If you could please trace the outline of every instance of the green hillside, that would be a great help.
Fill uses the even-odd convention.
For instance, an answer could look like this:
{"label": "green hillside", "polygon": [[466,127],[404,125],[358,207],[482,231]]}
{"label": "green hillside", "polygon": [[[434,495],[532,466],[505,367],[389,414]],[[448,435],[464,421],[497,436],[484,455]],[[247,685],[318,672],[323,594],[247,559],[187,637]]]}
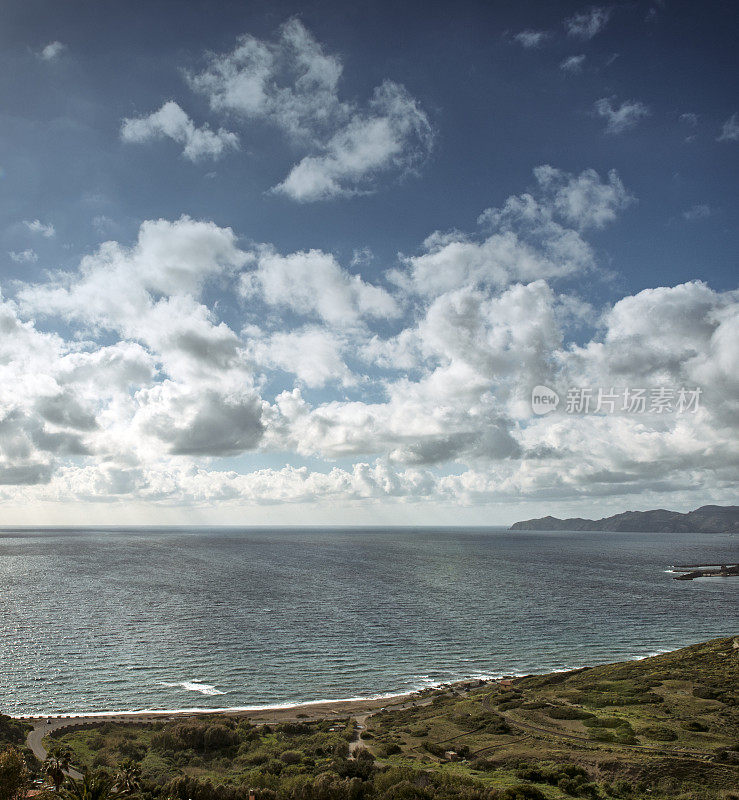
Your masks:
{"label": "green hillside", "polygon": [[[426,691],[410,708],[387,708],[365,718],[315,722],[297,721],[271,725],[256,724],[241,716],[201,716],[143,725],[110,722],[65,732],[53,742],[70,748],[77,767],[107,771],[113,777],[119,764],[129,759],[141,768],[140,798],[192,800],[248,800],[251,787],[259,800],[329,800],[335,798],[412,800],[515,800],[519,798],[642,798],[708,800],[739,797],[739,639],[722,638],[644,660],[619,663],[568,672]],[[364,725],[357,740],[357,722]]]}

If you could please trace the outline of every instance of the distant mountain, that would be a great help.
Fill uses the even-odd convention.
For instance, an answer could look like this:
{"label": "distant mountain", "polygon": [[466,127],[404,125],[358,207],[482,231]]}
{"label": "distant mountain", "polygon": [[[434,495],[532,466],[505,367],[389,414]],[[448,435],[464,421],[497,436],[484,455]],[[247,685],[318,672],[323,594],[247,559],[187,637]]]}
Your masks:
{"label": "distant mountain", "polygon": [[682,513],[661,509],[639,512],[626,512],[597,520],[579,518],[559,519],[551,516],[518,522],[511,526],[510,530],[554,531],[559,530],[583,531],[640,532],[693,532],[706,533],[739,532],[739,506],[723,506],[707,505],[687,513]]}

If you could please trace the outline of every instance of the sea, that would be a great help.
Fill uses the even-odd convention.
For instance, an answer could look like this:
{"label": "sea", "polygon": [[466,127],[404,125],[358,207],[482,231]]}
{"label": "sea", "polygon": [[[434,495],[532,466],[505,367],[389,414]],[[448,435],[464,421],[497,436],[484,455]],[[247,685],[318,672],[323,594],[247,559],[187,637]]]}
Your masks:
{"label": "sea", "polygon": [[273,707],[320,700],[388,696],[461,679],[548,672],[647,656],[719,636],[739,634],[739,578],[675,581],[672,565],[737,562],[739,539],[736,535],[641,533],[511,532],[497,528],[273,528],[82,528],[78,529],[3,529],[0,537],[0,712],[13,715]]}

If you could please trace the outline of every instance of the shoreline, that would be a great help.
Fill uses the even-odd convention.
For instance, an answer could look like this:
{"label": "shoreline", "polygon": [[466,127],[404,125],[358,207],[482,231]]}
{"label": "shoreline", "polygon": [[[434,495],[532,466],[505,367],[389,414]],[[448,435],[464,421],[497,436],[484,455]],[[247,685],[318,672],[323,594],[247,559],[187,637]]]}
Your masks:
{"label": "shoreline", "polygon": [[[340,713],[337,709],[375,711],[383,707],[407,702],[439,691],[472,688],[529,675],[541,675],[565,673],[618,662],[606,661],[553,669],[533,670],[478,675],[430,684],[420,688],[397,692],[386,692],[364,697],[334,698],[244,706],[204,707],[194,707],[167,709],[152,709],[77,711],[21,714],[8,714],[11,718],[31,723],[52,720],[56,722],[72,721],[75,725],[103,721],[140,721],[143,717],[158,719],[215,714],[239,716],[272,715],[283,717],[300,714],[301,719],[323,719],[322,715],[315,716],[307,713],[312,710],[335,715]],[[672,652],[676,647],[668,647],[650,651],[646,653],[623,658],[622,661],[639,661]]]}
{"label": "shoreline", "polygon": [[209,715],[247,716],[256,720],[268,717],[280,720],[289,718],[320,719],[348,712],[373,712],[385,707],[407,704],[439,691],[472,688],[497,681],[499,678],[470,678],[412,691],[376,695],[369,697],[357,697],[338,699],[326,699],[288,703],[250,706],[207,708],[197,707],[177,709],[148,709],[115,711],[69,712],[50,714],[11,715],[13,719],[29,722],[43,722],[49,719],[57,728],[66,723],[80,724],[106,721],[154,721],[178,717]]}
{"label": "shoreline", "polygon": [[[113,722],[129,724],[151,724],[208,715],[221,716],[245,717],[255,724],[277,724],[285,722],[312,722],[339,719],[348,716],[364,721],[369,717],[388,708],[396,710],[432,702],[426,697],[439,691],[471,689],[492,681],[469,680],[443,684],[439,687],[381,697],[338,700],[321,700],[289,705],[230,709],[170,710],[73,713],[62,715],[49,715],[14,717],[34,724],[26,739],[26,744],[41,762],[48,756],[43,740],[56,731]],[[78,772],[72,777],[80,777]]]}

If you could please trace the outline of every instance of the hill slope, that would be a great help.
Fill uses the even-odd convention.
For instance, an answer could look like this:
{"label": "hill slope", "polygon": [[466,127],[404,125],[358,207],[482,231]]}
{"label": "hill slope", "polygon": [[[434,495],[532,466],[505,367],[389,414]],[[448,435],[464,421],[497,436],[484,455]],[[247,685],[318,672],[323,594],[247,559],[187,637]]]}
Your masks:
{"label": "hill slope", "polygon": [[544,675],[532,675],[504,681],[472,681],[421,693],[413,703],[396,703],[354,719],[337,717],[312,722],[298,718],[275,725],[233,714],[183,717],[146,724],[102,722],[59,735],[58,742],[71,748],[77,766],[113,768],[126,757],[138,763],[142,774],[141,800],[248,800],[251,787],[257,800],[565,800],[576,796],[596,800],[739,800],[731,789],[739,784],[739,640],[729,636],[650,658]]}
{"label": "hill slope", "polygon": [[691,532],[706,533],[739,532],[739,506],[723,506],[708,505],[687,513],[683,513],[660,509],[641,512],[626,512],[597,520],[579,518],[561,519],[550,516],[518,522],[511,526],[509,530],[552,530],[634,532]]}

